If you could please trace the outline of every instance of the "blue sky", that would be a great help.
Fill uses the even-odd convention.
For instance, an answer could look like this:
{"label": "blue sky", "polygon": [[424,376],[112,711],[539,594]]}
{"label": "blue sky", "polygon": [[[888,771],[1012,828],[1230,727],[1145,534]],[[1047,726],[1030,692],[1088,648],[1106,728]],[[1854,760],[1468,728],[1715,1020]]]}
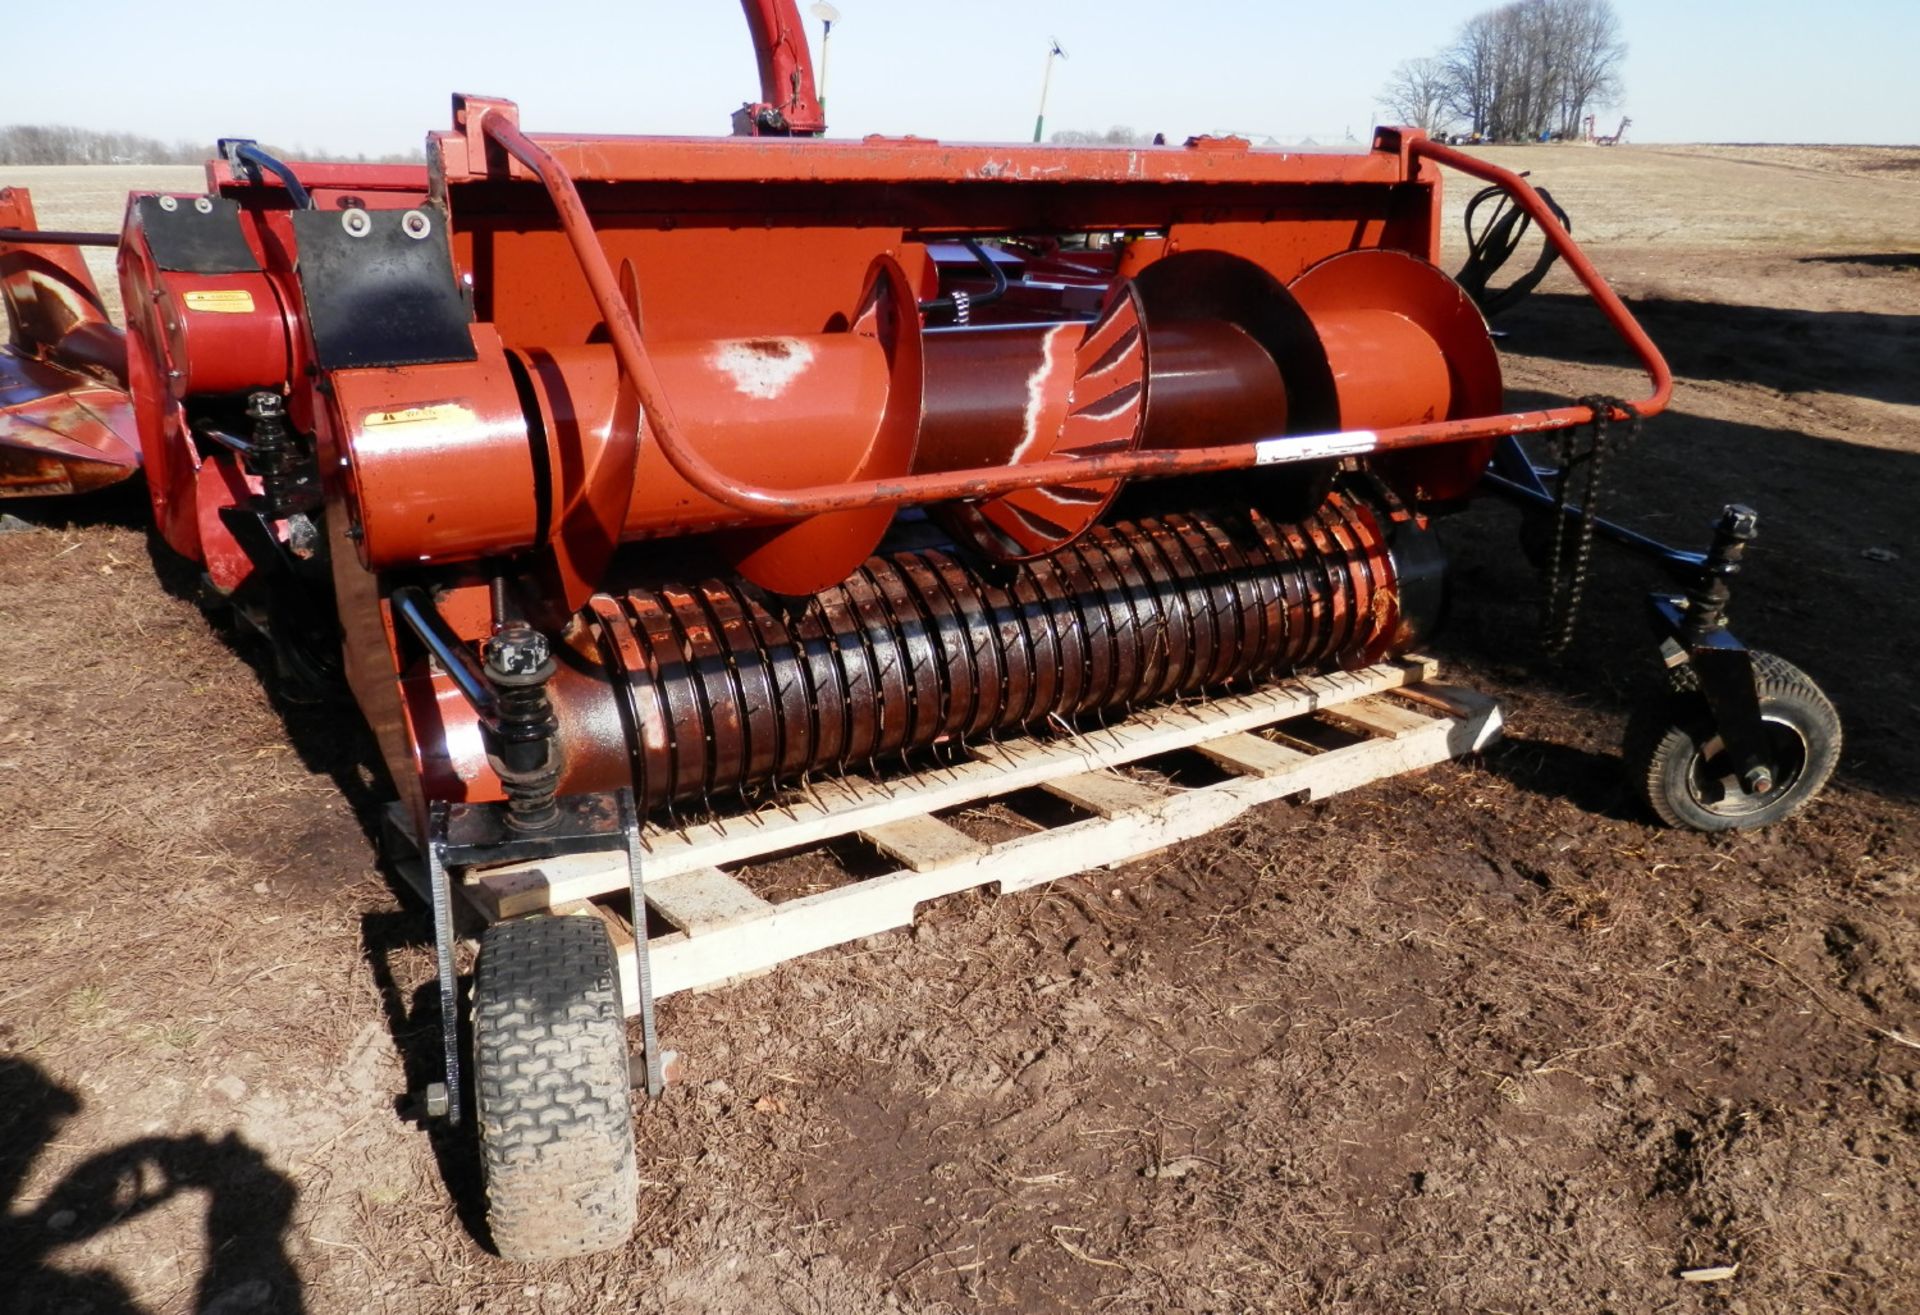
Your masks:
{"label": "blue sky", "polygon": [[[402,151],[448,121],[448,94],[456,89],[512,96],[532,131],[725,133],[729,111],[757,90],[745,25],[735,0],[528,3],[337,0],[319,7],[243,0],[181,0],[173,5],[96,0],[83,8],[33,4],[0,24],[10,51],[43,48],[79,59],[11,60],[0,84],[0,123],[54,121],[209,142],[223,133],[342,151]],[[1397,60],[1433,51],[1480,5],[1472,0],[1239,0],[1113,0],[1095,5],[1054,0],[983,0],[941,8],[895,0],[835,0],[844,17],[834,29],[828,111],[834,135],[911,132],[954,140],[1022,140],[1031,134],[1048,35],[1057,35],[1071,57],[1054,70],[1048,128],[1128,126],[1170,137],[1228,129],[1293,138],[1366,137],[1379,87]],[[1615,0],[1632,50],[1625,69],[1633,140],[1920,142],[1920,104],[1909,67],[1920,50],[1920,0],[1745,0]]]}

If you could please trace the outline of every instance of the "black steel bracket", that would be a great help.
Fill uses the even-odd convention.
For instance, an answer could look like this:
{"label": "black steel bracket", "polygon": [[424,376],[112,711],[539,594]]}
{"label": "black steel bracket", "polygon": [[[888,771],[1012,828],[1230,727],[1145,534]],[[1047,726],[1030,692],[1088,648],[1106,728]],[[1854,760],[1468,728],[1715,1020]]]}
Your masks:
{"label": "black steel bracket", "polygon": [[618,792],[559,795],[555,801],[559,816],[553,825],[536,832],[516,830],[510,824],[505,804],[451,804],[448,837],[449,861],[458,866],[538,861],[570,854],[625,847],[626,841]]}
{"label": "black steel bracket", "polygon": [[1724,624],[1695,639],[1689,639],[1690,619],[1687,598],[1655,592],[1647,600],[1655,632],[1661,639],[1662,656],[1670,671],[1686,665],[1692,669],[1727,756],[1748,793],[1762,793],[1772,788],[1775,763],[1770,762],[1751,652]]}
{"label": "black steel bracket", "polygon": [[261,266],[243,232],[240,221],[240,207],[237,201],[219,196],[187,198],[154,195],[137,197],[132,206],[157,268],[167,271],[212,275],[259,272]]}
{"label": "black steel bracket", "polygon": [[426,1115],[458,1125],[463,1114],[459,991],[455,957],[456,935],[453,916],[452,869],[551,858],[562,854],[620,849],[625,855],[633,914],[633,935],[646,1090],[651,1099],[663,1093],[668,1055],[659,1047],[643,886],[644,851],[639,814],[630,788],[617,791],[559,797],[561,820],[551,831],[531,836],[508,827],[504,805],[429,801],[424,842],[420,847],[426,864],[434,933],[445,1081],[427,1085],[423,1102]]}
{"label": "black steel bracket", "polygon": [[447,842],[449,807],[447,801],[430,801],[427,810],[427,831],[422,848],[427,863],[434,931],[445,1079],[442,1084],[428,1084],[424,1105],[428,1116],[445,1118],[450,1126],[458,1126],[462,1116],[462,1086],[459,1029],[459,1001],[455,959],[455,940]]}
{"label": "black steel bracket", "polygon": [[631,789],[623,788],[618,793],[619,812],[628,864],[639,1017],[641,1022],[645,1086],[649,1099],[659,1098],[664,1088],[664,1058],[657,1037],[646,906],[643,889],[643,862],[638,813]]}
{"label": "black steel bracket", "polygon": [[323,370],[360,367],[389,367],[475,360],[470,312],[456,277],[451,255],[446,210],[430,201],[410,210],[295,210],[291,216],[299,247],[300,280],[317,364]]}
{"label": "black steel bracket", "polygon": [[[1483,480],[1483,487],[1525,508],[1553,513],[1557,502],[1547,480],[1558,473],[1556,467],[1536,465],[1515,435],[1506,435],[1499,440]],[[1680,583],[1691,587],[1708,561],[1705,554],[1678,548],[1605,518],[1595,518],[1594,527],[1596,534],[1655,561]],[[1561,511],[1566,519],[1577,523],[1584,515],[1584,508],[1570,499]]]}

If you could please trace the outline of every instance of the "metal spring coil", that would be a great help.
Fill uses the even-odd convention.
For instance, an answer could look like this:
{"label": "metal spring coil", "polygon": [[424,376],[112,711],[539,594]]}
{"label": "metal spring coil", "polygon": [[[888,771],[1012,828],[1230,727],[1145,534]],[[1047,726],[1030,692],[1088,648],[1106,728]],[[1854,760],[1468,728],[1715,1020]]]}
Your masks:
{"label": "metal spring coil", "polygon": [[1334,492],[1312,517],[1282,526],[1256,512],[1174,514],[1099,527],[1062,552],[987,576],[942,551],[906,551],[874,556],[845,583],[806,600],[779,600],[741,583],[715,580],[594,598],[588,607],[625,722],[636,795],[646,809],[740,793],[767,783],[855,768],[934,745],[1052,721],[1072,721],[1177,697],[1253,683],[1294,670],[1377,661],[1399,630],[1397,592],[1381,512],[1349,492]]}

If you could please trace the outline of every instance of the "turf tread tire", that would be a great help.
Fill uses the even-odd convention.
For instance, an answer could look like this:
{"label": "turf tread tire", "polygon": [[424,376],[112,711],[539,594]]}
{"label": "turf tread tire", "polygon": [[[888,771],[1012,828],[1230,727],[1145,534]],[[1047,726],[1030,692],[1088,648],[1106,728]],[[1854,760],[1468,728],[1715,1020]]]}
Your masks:
{"label": "turf tread tire", "polygon": [[501,1257],[516,1261],[554,1260],[613,1249],[625,1243],[636,1223],[638,1181],[631,1110],[630,1065],[616,959],[609,936],[597,917],[542,917],[496,923],[484,935],[473,988],[476,1109],[489,1231]]}
{"label": "turf tread tire", "polygon": [[1800,810],[1825,787],[1838,763],[1844,735],[1836,709],[1810,677],[1786,660],[1766,651],[1753,650],[1756,683],[1762,714],[1780,716],[1793,723],[1806,745],[1806,760],[1800,774],[1774,806],[1740,816],[1716,814],[1682,797],[1677,763],[1683,761],[1690,766],[1705,728],[1712,724],[1696,673],[1688,665],[1671,672],[1667,694],[1642,704],[1630,718],[1624,738],[1624,752],[1638,795],[1661,821],[1672,827],[1706,831],[1744,829],[1773,824]]}

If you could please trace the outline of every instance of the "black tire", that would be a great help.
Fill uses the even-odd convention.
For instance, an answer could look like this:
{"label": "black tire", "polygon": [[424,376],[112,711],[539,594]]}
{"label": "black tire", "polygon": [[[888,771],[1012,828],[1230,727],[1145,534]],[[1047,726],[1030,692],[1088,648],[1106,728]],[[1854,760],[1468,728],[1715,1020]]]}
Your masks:
{"label": "black tire", "polygon": [[539,917],[490,926],[482,940],[473,995],[474,1066],[479,1144],[492,1240],[501,1257],[516,1261],[552,1260],[608,1250],[624,1244],[636,1224],[638,1182],[632,1121],[629,1059],[615,953],[604,926],[593,917]]}
{"label": "black tire", "polygon": [[1798,811],[1822,791],[1836,768],[1842,745],[1842,725],[1830,701],[1810,678],[1782,658],[1755,649],[1753,656],[1761,710],[1776,767],[1774,788],[1764,795],[1747,795],[1709,749],[1715,741],[1714,723],[1692,670],[1683,667],[1670,692],[1640,708],[1629,722],[1624,745],[1627,765],[1643,798],[1656,816],[1669,825],[1708,832],[1765,827]]}

